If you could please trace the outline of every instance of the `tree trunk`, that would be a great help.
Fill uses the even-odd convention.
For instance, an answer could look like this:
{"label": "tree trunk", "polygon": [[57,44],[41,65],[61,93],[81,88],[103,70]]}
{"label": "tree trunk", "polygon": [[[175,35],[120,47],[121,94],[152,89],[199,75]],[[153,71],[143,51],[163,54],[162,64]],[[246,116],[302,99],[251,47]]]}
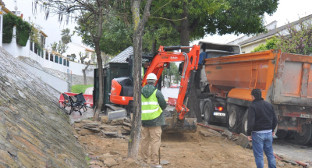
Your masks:
{"label": "tree trunk", "polygon": [[101,111],[103,105],[104,99],[104,94],[103,75],[103,63],[100,48],[100,41],[103,31],[103,27],[102,25],[104,21],[103,20],[103,7],[100,3],[99,5],[99,15],[97,28],[95,37],[94,35],[93,37],[93,41],[95,46],[95,51],[97,58],[98,67],[99,91],[99,95],[97,103],[97,108],[95,108],[93,119],[94,121],[98,121],[99,119],[99,115]]}
{"label": "tree trunk", "polygon": [[[184,46],[189,46],[190,37],[189,28],[189,24],[188,19],[184,19],[181,21],[181,25],[179,29],[180,29],[180,37],[181,45]],[[187,18],[188,16],[188,11],[186,2],[184,2],[184,12],[182,14],[182,18]],[[181,51],[185,52],[187,52],[190,50],[188,49],[184,50]]]}
{"label": "tree trunk", "polygon": [[89,62],[88,60],[87,65],[83,70],[82,69],[84,81],[84,85],[87,85],[86,72],[87,69],[90,64],[90,60]]}
{"label": "tree trunk", "polygon": [[172,84],[172,77],[173,76],[169,75],[169,88]]}
{"label": "tree trunk", "polygon": [[155,54],[157,51],[157,40],[155,39],[152,45],[152,54]]}
{"label": "tree trunk", "polygon": [[95,108],[94,115],[93,117],[94,121],[98,121],[99,119],[99,115],[101,111],[101,109],[103,105],[104,100],[104,96],[103,75],[103,66],[101,54],[99,41],[101,41],[98,39],[94,39],[95,49],[96,54],[97,56],[98,70],[99,88],[99,95],[97,103],[97,108]]}
{"label": "tree trunk", "polygon": [[140,138],[141,128],[141,78],[142,56],[142,39],[144,28],[145,23],[146,23],[149,16],[149,11],[152,0],[147,0],[144,10],[142,20],[140,17],[140,6],[141,0],[133,0],[131,1],[132,9],[131,7],[132,12],[134,27],[133,45],[134,55],[134,65],[133,70],[134,90],[133,113],[131,132],[129,141],[128,146],[128,157],[136,159],[138,155]]}
{"label": "tree trunk", "polygon": [[137,24],[137,25],[134,25],[135,29],[133,40],[134,64],[133,71],[134,89],[133,113],[131,132],[128,147],[128,157],[135,158],[138,156],[138,152],[140,139],[141,125],[141,75],[142,46],[142,36],[137,29],[140,21],[140,11],[139,13],[140,5],[140,1],[136,0],[134,0],[132,6],[132,10],[133,18]]}

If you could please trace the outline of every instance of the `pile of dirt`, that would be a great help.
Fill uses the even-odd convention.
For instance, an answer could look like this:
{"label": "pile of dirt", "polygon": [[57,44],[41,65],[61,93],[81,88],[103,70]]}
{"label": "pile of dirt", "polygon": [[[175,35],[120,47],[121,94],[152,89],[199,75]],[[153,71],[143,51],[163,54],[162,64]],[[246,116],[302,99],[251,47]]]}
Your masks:
{"label": "pile of dirt", "polygon": [[[178,168],[190,167],[203,168],[225,167],[234,168],[255,168],[255,166],[252,150],[239,146],[232,140],[218,132],[210,129],[199,126],[197,132],[193,133],[184,133],[167,134],[163,133],[162,137],[161,154],[161,162],[163,167]],[[140,156],[137,160],[127,159],[128,141],[129,125],[128,121],[124,120],[115,121],[110,123],[105,120],[101,122],[96,122],[96,130],[93,126],[93,131],[87,128],[95,122],[84,120],[74,124],[78,139],[89,155],[89,165],[93,168],[108,167],[117,168],[128,168],[149,167],[141,161]],[[277,167],[291,168],[298,167],[290,164],[279,161],[277,161]],[[111,135],[103,134],[110,131]],[[267,167],[267,161],[265,161],[265,167]]]}

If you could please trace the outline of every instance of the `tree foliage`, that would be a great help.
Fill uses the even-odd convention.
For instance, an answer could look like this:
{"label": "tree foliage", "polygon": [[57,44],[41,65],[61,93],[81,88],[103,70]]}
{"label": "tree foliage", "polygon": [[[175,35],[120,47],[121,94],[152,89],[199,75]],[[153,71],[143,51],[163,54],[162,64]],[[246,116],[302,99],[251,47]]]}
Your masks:
{"label": "tree foliage", "polygon": [[276,37],[272,37],[274,38],[267,39],[266,42],[267,43],[261,44],[255,48],[254,49],[254,50],[250,52],[256,52],[268,50],[273,49],[277,49],[278,47],[277,45],[280,41],[280,39]]}
{"label": "tree foliage", "polygon": [[310,24],[301,22],[298,26],[291,26],[287,28],[288,32],[287,35],[279,35],[279,41],[277,44],[278,48],[280,48],[283,52],[294,53],[299,54],[308,55],[312,54],[312,25]]}
{"label": "tree foliage", "polygon": [[[120,18],[117,13],[111,10],[105,17],[104,23],[103,26],[103,33],[100,42],[100,49],[105,53],[111,55],[115,55],[119,53],[126,48],[132,45],[132,36],[133,32],[132,29],[131,24],[126,22]],[[90,21],[79,20],[78,23],[78,27],[77,25],[76,30],[81,37],[82,35],[83,42],[86,44],[94,47],[94,44],[92,40],[91,33],[90,33],[88,28],[92,22]],[[88,16],[88,13],[84,14]]]}
{"label": "tree foliage", "polygon": [[47,17],[50,11],[59,14],[60,21],[62,21],[63,16],[67,16],[67,22],[71,16],[76,17],[82,22],[90,22],[86,28],[90,34],[92,38],[93,44],[97,58],[99,81],[99,97],[97,103],[95,104],[97,107],[94,112],[94,120],[99,120],[99,115],[102,109],[103,105],[103,97],[104,93],[103,84],[103,61],[101,56],[100,45],[100,41],[102,34],[105,15],[109,14],[110,7],[108,3],[112,1],[104,0],[65,0],[67,1],[59,0],[35,0],[35,7],[40,2],[43,7],[47,9],[46,15]]}
{"label": "tree foliage", "polygon": [[70,34],[70,29],[66,28],[67,29],[63,29],[61,33],[61,37],[62,35],[61,40],[64,44],[67,44],[71,42],[71,37],[75,34]]}
{"label": "tree foliage", "polygon": [[183,45],[187,45],[189,41],[201,38],[207,34],[219,34],[221,35],[231,33],[239,34],[240,33],[249,34],[261,32],[265,30],[263,23],[263,17],[265,13],[272,14],[276,9],[278,4],[278,0],[264,0],[260,1],[256,0],[222,0],[218,1],[212,0],[196,0],[192,1],[186,0],[160,0],[158,1],[153,1],[151,13],[151,22],[158,23],[168,23],[180,34],[180,43]]}
{"label": "tree foliage", "polygon": [[283,34],[278,34],[277,36],[268,40],[267,39],[265,44],[261,44],[255,48],[252,52],[256,52],[261,51],[272,49],[281,49],[282,52],[292,53],[299,54],[308,55],[312,54],[312,25],[308,23],[305,23],[301,22],[297,25],[293,25],[288,27],[287,29],[287,33]]}
{"label": "tree foliage", "polygon": [[38,26],[33,23],[31,23],[32,26],[31,27],[30,40],[36,44],[39,45],[40,41],[40,39],[39,26]]}
{"label": "tree foliage", "polygon": [[[166,68],[164,69],[162,74],[164,78],[163,80],[165,79],[169,80],[169,86],[173,83],[179,84],[177,83],[179,82],[181,78],[181,74],[180,76],[178,68],[176,64],[177,63],[170,63],[170,64],[169,68]],[[174,80],[172,83],[172,79]]]}
{"label": "tree foliage", "polygon": [[68,43],[72,42],[71,41],[72,34],[71,36],[70,31],[67,27],[67,29],[63,29],[61,33],[62,36],[60,41],[58,42],[59,43],[55,42],[52,44],[51,45],[52,50],[57,52],[61,54],[65,53],[68,48]]}

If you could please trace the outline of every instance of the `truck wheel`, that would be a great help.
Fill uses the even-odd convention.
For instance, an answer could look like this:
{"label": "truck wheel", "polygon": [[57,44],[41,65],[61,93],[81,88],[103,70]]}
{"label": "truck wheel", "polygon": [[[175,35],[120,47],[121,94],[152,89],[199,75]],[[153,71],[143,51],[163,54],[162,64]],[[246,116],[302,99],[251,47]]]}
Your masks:
{"label": "truck wheel", "polygon": [[205,101],[203,108],[203,118],[204,122],[206,122],[207,124],[211,124],[209,123],[213,122],[213,111],[214,107],[210,99],[209,99]]}
{"label": "truck wheel", "polygon": [[247,135],[248,125],[248,111],[247,109],[243,117],[242,122],[242,127],[241,132],[246,135]]}
{"label": "truck wheel", "polygon": [[238,133],[241,131],[241,125],[242,125],[241,121],[242,121],[241,117],[244,111],[244,108],[241,107],[237,105],[231,104],[229,104],[228,107],[228,116],[227,114],[228,121],[227,119],[228,123],[228,126],[229,130],[233,132]]}
{"label": "truck wheel", "polygon": [[311,124],[303,124],[302,127],[302,131],[301,133],[297,132],[295,134],[295,141],[297,144],[304,145],[308,145],[310,142],[312,138],[312,128]]}

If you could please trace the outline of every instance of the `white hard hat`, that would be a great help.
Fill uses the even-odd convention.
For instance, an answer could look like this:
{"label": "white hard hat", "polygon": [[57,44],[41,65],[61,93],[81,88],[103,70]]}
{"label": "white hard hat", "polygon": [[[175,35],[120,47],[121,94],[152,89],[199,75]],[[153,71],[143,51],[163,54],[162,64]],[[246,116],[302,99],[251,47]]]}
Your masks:
{"label": "white hard hat", "polygon": [[153,73],[149,73],[151,74],[148,74],[146,79],[149,80],[157,80],[157,76]]}

